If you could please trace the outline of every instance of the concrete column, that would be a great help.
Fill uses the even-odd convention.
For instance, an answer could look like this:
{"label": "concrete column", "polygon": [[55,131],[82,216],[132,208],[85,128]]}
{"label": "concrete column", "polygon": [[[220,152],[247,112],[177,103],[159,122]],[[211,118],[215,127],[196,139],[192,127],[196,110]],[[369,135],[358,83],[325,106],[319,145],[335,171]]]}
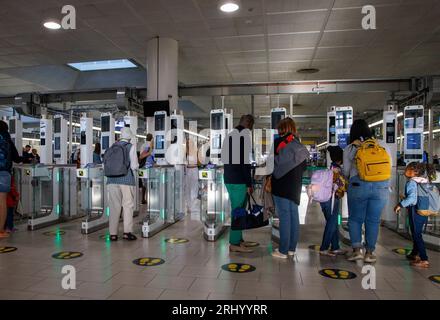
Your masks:
{"label": "concrete column", "polygon": [[147,44],[147,101],[170,100],[170,110],[171,112],[177,109],[178,99],[178,42],[173,39],[156,37],[158,38],[151,39]]}

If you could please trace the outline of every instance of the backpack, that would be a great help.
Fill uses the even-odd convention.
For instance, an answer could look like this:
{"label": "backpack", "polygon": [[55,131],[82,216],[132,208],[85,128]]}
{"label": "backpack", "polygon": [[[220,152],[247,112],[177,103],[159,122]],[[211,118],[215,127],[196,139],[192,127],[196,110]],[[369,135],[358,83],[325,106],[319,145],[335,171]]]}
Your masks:
{"label": "backpack", "polygon": [[326,202],[331,199],[334,192],[333,174],[333,170],[329,169],[323,170],[318,170],[314,172],[311,177],[311,184],[307,187],[307,192],[310,199],[319,202]]}
{"label": "backpack", "polygon": [[378,143],[375,139],[368,139],[364,141],[358,149],[355,157],[357,169],[359,174],[359,178],[364,181],[368,181],[372,182],[379,181],[384,181],[390,179],[391,175],[391,159],[387,151],[381,146]]}
{"label": "backpack", "polygon": [[440,196],[438,188],[434,185],[430,183],[417,183],[417,213],[422,216],[435,216],[439,214],[440,208]]}
{"label": "backpack", "polygon": [[103,161],[104,169],[104,175],[107,177],[120,177],[125,176],[128,174],[130,166],[130,158],[129,153],[132,145],[127,142],[115,142],[104,154],[104,163]]}
{"label": "backpack", "polygon": [[0,134],[0,171],[8,171],[12,168],[11,151],[10,153],[11,147],[10,142],[8,139],[7,140],[3,134]]}

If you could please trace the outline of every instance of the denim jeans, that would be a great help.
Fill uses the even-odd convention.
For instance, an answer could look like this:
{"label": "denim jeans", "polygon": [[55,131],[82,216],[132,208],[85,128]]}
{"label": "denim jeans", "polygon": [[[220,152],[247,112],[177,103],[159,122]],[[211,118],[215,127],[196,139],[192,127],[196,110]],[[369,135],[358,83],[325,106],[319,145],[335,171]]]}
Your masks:
{"label": "denim jeans", "polygon": [[11,174],[7,171],[0,171],[0,193],[6,193],[10,192],[11,186]]}
{"label": "denim jeans", "polygon": [[288,254],[288,251],[295,251],[297,244],[299,236],[299,217],[298,206],[295,202],[285,198],[273,196],[276,211],[279,217],[279,231],[280,235],[279,252],[286,255]]}
{"label": "denim jeans", "polygon": [[331,207],[332,205],[332,199],[326,202],[320,203],[322,211],[325,217],[326,221],[326,225],[324,231],[322,243],[320,249],[322,251],[328,250],[331,244],[331,250],[339,250],[338,220],[339,206],[340,199],[335,197],[334,200],[333,211]]}
{"label": "denim jeans", "polygon": [[15,208],[13,207],[8,207],[7,210],[7,217],[5,225],[5,229],[13,230],[14,228],[14,214]]}
{"label": "denim jeans", "polygon": [[426,251],[425,245],[422,234],[423,233],[423,229],[428,220],[428,217],[422,216],[416,213],[416,206],[411,206],[407,208],[411,233],[413,241],[413,248],[411,254],[419,256],[421,260],[426,261],[428,260],[428,257]]}
{"label": "denim jeans", "polygon": [[350,178],[347,194],[348,196],[348,208],[349,212],[348,225],[352,248],[360,248],[363,246],[362,241],[362,227],[365,223],[365,246],[368,251],[374,251],[378,237],[381,213],[388,199],[389,193],[389,181],[373,182],[361,181],[358,176]]}

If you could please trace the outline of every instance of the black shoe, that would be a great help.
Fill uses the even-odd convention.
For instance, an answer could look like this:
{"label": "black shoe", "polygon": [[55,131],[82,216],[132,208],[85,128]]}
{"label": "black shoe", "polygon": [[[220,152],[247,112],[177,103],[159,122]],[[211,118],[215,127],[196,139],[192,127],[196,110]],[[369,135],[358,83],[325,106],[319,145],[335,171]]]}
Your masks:
{"label": "black shoe", "polygon": [[118,240],[118,236],[116,235],[110,235],[110,241],[117,241]]}
{"label": "black shoe", "polygon": [[125,240],[132,241],[137,240],[137,238],[134,234],[130,233],[124,233],[123,239]]}

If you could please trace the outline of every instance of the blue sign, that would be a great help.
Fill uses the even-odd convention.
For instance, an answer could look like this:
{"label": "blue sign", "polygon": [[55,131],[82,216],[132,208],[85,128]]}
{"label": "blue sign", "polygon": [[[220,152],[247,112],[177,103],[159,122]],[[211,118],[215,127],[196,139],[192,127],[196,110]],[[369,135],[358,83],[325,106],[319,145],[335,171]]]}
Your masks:
{"label": "blue sign", "polygon": [[339,147],[341,147],[343,149],[348,145],[349,141],[349,134],[339,134],[338,137],[338,143]]}
{"label": "blue sign", "polygon": [[416,150],[421,149],[421,134],[419,133],[408,133],[406,137],[407,141],[407,149],[410,150]]}

